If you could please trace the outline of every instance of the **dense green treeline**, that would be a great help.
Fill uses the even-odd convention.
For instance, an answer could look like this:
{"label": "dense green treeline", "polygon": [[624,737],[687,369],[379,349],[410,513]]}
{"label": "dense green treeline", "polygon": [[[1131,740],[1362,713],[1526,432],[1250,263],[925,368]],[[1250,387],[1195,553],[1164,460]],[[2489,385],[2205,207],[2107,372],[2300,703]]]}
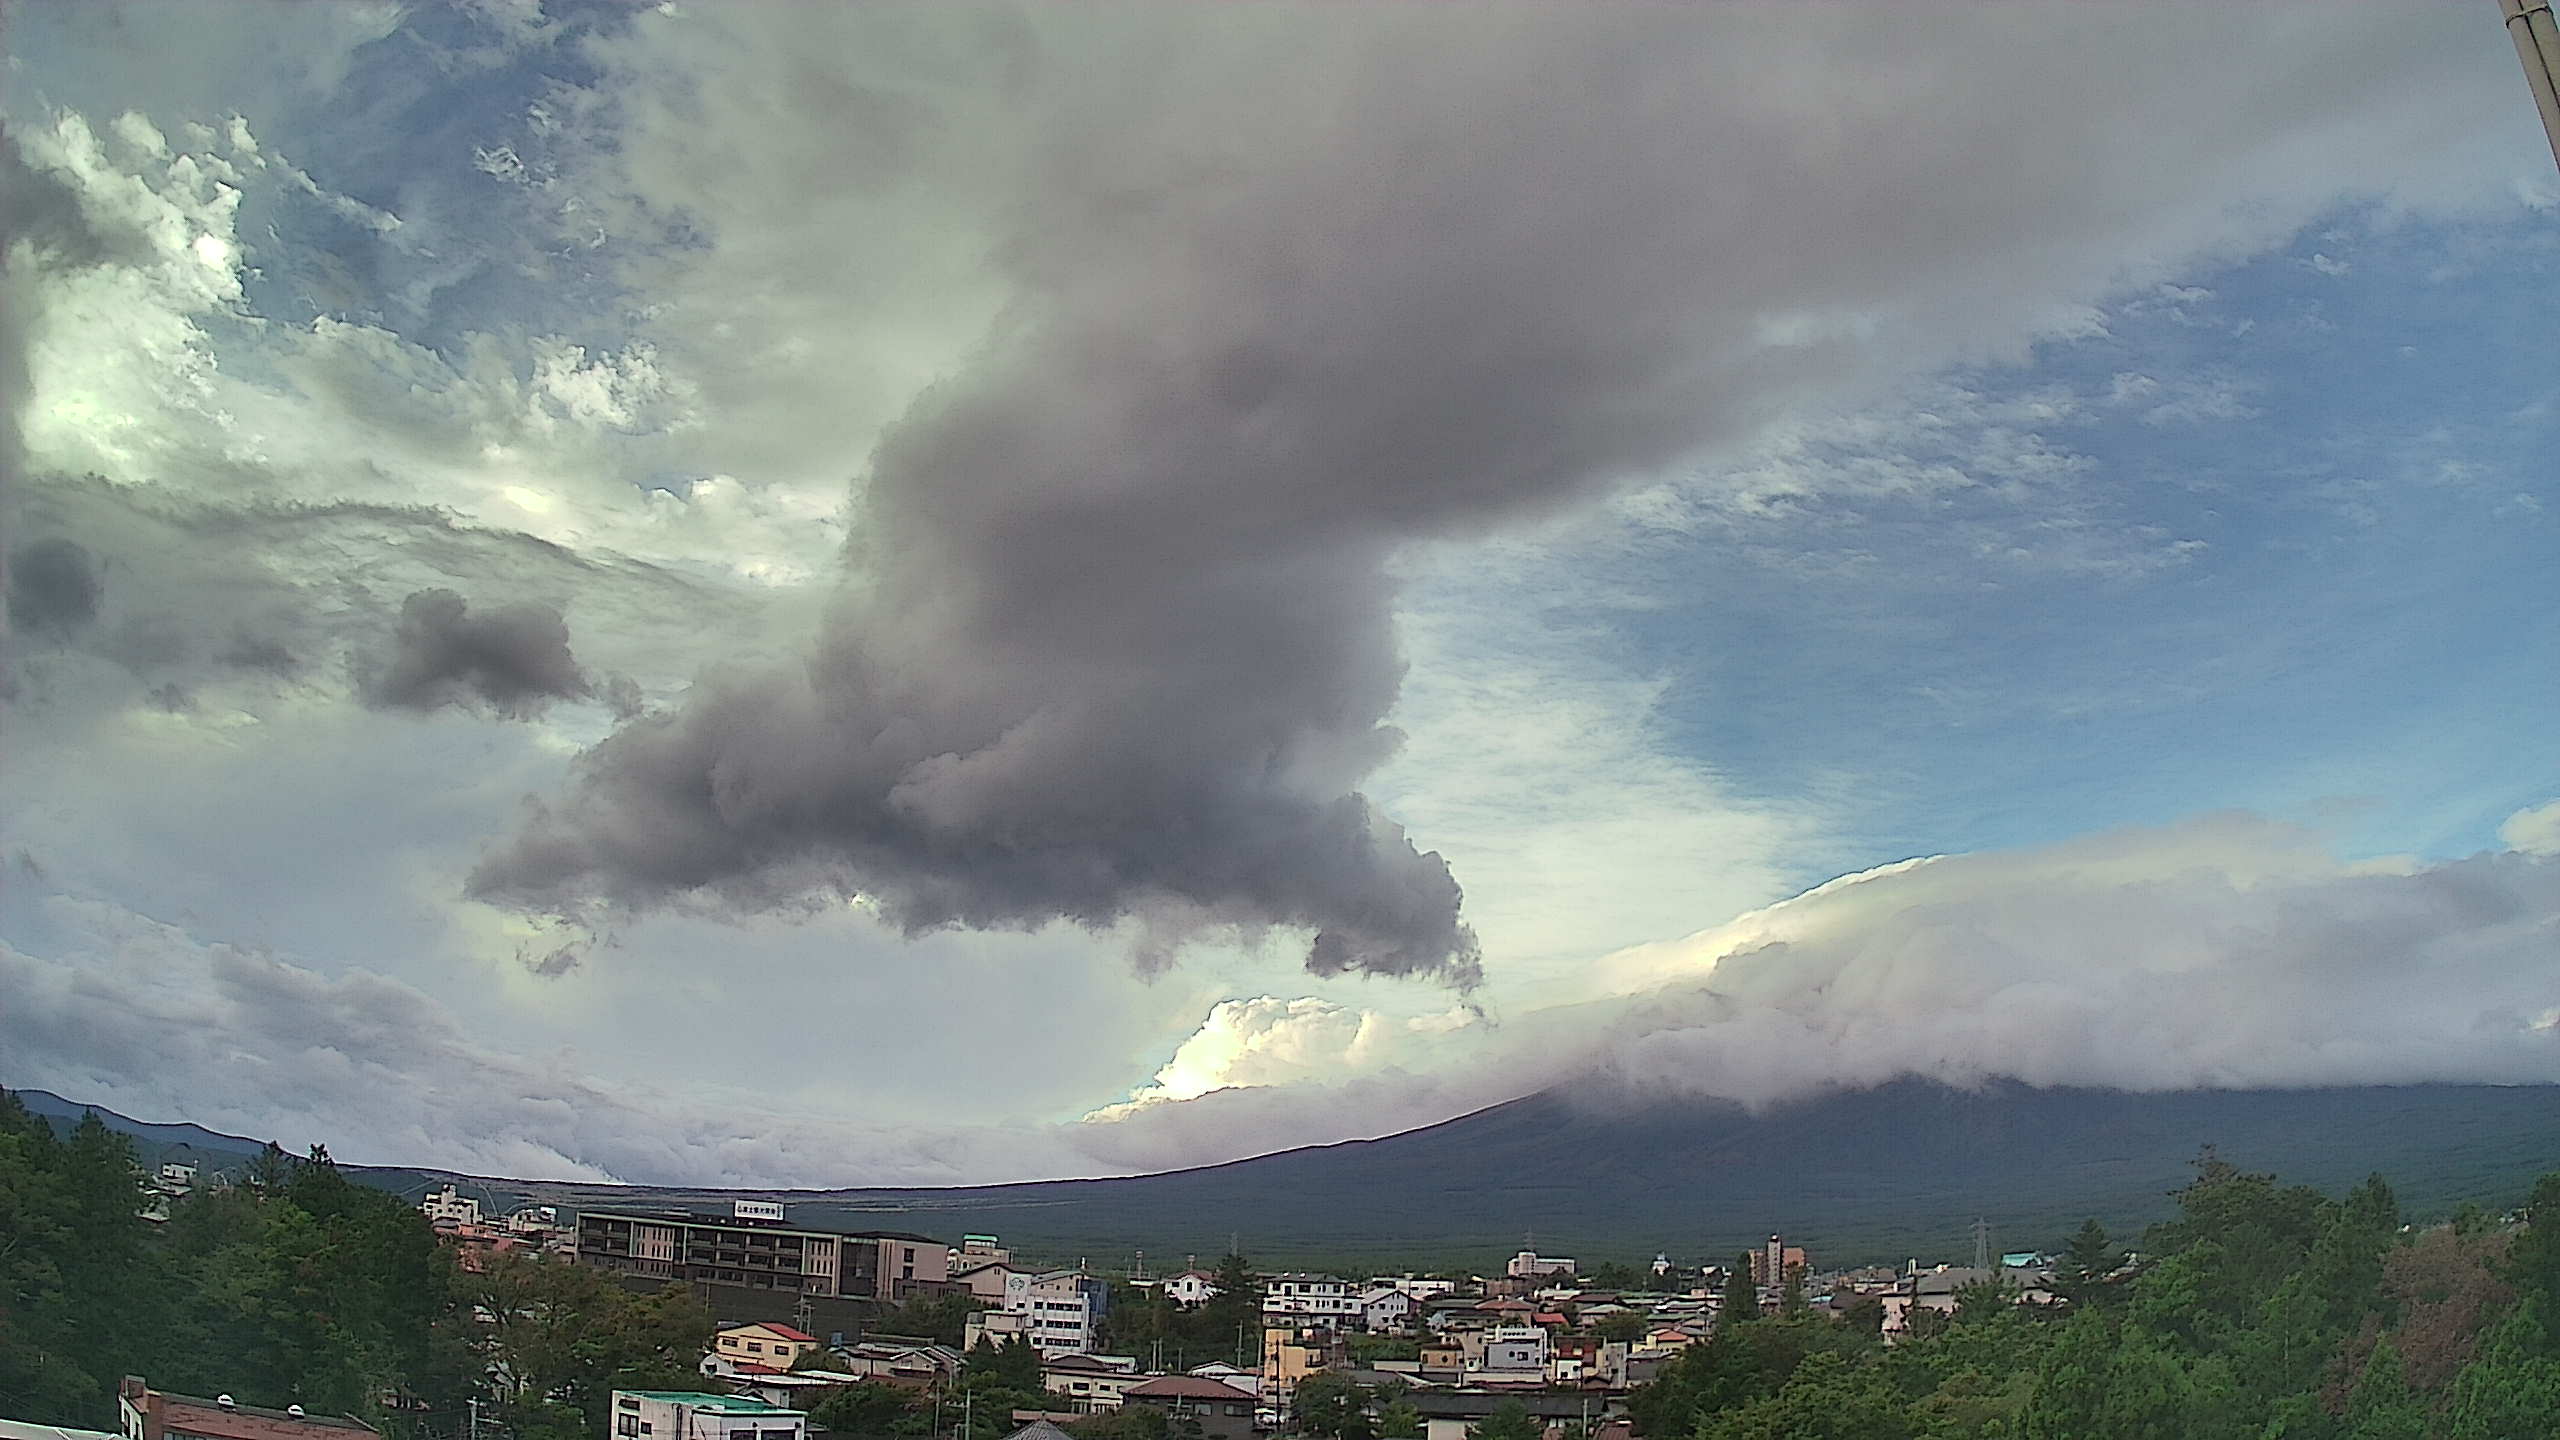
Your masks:
{"label": "dense green treeline", "polygon": [[458,1435],[467,1404],[478,1400],[491,1423],[526,1440],[599,1436],[612,1387],[687,1381],[710,1332],[710,1317],[683,1294],[633,1295],[594,1270],[502,1254],[477,1273],[462,1271],[415,1210],[391,1195],[345,1178],[320,1150],[300,1160],[271,1149],[238,1185],[204,1188],[168,1203],[165,1222],[141,1218],[147,1197],[130,1141],[90,1116],[65,1137],[0,1091],[0,1417],[89,1428],[115,1429],[114,1385],[122,1374],[141,1374],[157,1389],[362,1417],[402,1438]]}
{"label": "dense green treeline", "polygon": [[2467,1215],[2453,1225],[2407,1234],[2390,1188],[2377,1176],[2337,1200],[2207,1157],[2179,1199],[2179,1216],[2144,1236],[2142,1264],[2122,1268],[2094,1223],[2072,1240],[2055,1280],[2069,1305],[2025,1308],[1988,1285],[1958,1296],[1954,1315],[1921,1317],[1909,1338],[1888,1348],[1875,1331],[1880,1309],[1844,1307],[1842,1318],[1784,1314],[1731,1325],[1675,1358],[1630,1402],[1641,1433],[1656,1440],[1938,1440],[1942,1437],[2034,1437],[2039,1440],[2502,1440],[2560,1433],[2560,1173],[2544,1178],[2518,1228]]}

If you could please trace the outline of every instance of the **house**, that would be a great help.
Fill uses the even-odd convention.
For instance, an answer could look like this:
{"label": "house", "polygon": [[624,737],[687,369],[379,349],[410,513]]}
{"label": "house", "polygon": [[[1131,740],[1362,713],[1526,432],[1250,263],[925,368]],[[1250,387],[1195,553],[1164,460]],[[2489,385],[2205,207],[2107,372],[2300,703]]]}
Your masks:
{"label": "house", "polygon": [[1957,1306],[1959,1292],[1997,1277],[2015,1304],[2050,1305],[2058,1303],[2049,1271],[2030,1268],[2013,1270],[1940,1265],[1928,1270],[1916,1271],[1879,1297],[1884,1309],[1883,1333],[1889,1338],[1909,1332],[1913,1309],[1952,1315]]}
{"label": "house", "polygon": [[817,1338],[793,1327],[772,1321],[727,1326],[716,1331],[709,1359],[725,1367],[708,1373],[729,1374],[789,1370],[794,1364],[822,1347]]}
{"label": "house", "polygon": [[955,1276],[979,1265],[994,1263],[1007,1263],[1013,1259],[1012,1252],[1001,1244],[997,1236],[990,1234],[966,1234],[960,1247],[951,1252],[948,1266],[950,1273]]}
{"label": "house", "polygon": [[1413,1298],[1394,1287],[1371,1287],[1358,1295],[1358,1320],[1362,1329],[1372,1334],[1402,1332],[1410,1327],[1415,1309]]}
{"label": "house", "polygon": [[1185,1375],[1150,1378],[1128,1389],[1123,1399],[1126,1407],[1149,1406],[1163,1410],[1169,1420],[1188,1418],[1196,1421],[1207,1440],[1249,1440],[1254,1431],[1255,1396],[1205,1377]]}
{"label": "house", "polygon": [[1424,1419],[1426,1440],[1466,1440],[1469,1430],[1489,1417],[1498,1406],[1516,1402],[1550,1427],[1565,1422],[1589,1425],[1608,1419],[1608,1398],[1587,1391],[1501,1390],[1472,1388],[1453,1390],[1414,1390],[1403,1397]]}
{"label": "house", "polygon": [[1161,1292],[1176,1304],[1186,1307],[1195,1307],[1206,1302],[1220,1292],[1214,1273],[1195,1269],[1190,1269],[1162,1281]]}
{"label": "house", "polygon": [[1550,1381],[1557,1384],[1578,1384],[1600,1376],[1603,1344],[1596,1336],[1585,1334],[1559,1334],[1551,1336],[1547,1372]]}
{"label": "house", "polygon": [[961,1351],[945,1345],[874,1338],[838,1348],[835,1353],[835,1364],[853,1380],[880,1380],[914,1389],[924,1389],[945,1378],[958,1374],[965,1360]]}
{"label": "house", "polygon": [[732,1392],[741,1397],[759,1400],[779,1408],[805,1411],[828,1392],[861,1382],[863,1378],[846,1372],[829,1370],[804,1370],[763,1374],[741,1374],[730,1379]]}
{"label": "house", "polygon": [[1466,1349],[1457,1339],[1427,1343],[1420,1349],[1418,1360],[1418,1376],[1426,1382],[1453,1383],[1460,1379],[1466,1369]]}
{"label": "house", "polygon": [[1371,1282],[1372,1287],[1382,1285],[1397,1289],[1415,1301],[1418,1306],[1438,1298],[1451,1294],[1459,1288],[1455,1281],[1439,1278],[1424,1278],[1407,1275],[1398,1277],[1378,1277]]}
{"label": "house", "polygon": [[807,1440],[806,1412],[780,1407],[756,1398],[695,1392],[615,1390],[612,1394],[612,1436],[619,1440]]}
{"label": "house", "polygon": [[1066,1400],[1067,1408],[1079,1414],[1106,1413],[1120,1409],[1127,1390],[1151,1377],[1139,1374],[1135,1358],[1071,1353],[1051,1357],[1043,1363],[1043,1389]]}
{"label": "house", "polygon": [[1003,1440],[1074,1440],[1073,1436],[1050,1419],[1044,1417],[1034,1419],[1007,1435]]}
{"label": "house", "polygon": [[1261,1394],[1262,1376],[1258,1371],[1248,1370],[1227,1362],[1218,1361],[1191,1368],[1187,1373],[1193,1376],[1212,1379],[1256,1397]]}
{"label": "house", "polygon": [[942,1242],[907,1232],[844,1232],[788,1224],[782,1203],[738,1199],[729,1214],[633,1208],[591,1209],[578,1213],[576,1253],[579,1263],[623,1273],[698,1283],[717,1283],[823,1296],[895,1301],[947,1288],[949,1249]]}
{"label": "house", "polygon": [[141,1376],[125,1376],[118,1385],[119,1421],[125,1440],[365,1440],[380,1433],[353,1417],[324,1417],[308,1415],[299,1404],[280,1410],[240,1404],[226,1393],[211,1400],[150,1390]]}
{"label": "house", "polygon": [[0,1419],[0,1440],[119,1440],[113,1433],[81,1429],[7,1419]]}
{"label": "house", "polygon": [[530,1251],[537,1242],[496,1225],[438,1220],[430,1223],[437,1240],[452,1248],[458,1268],[469,1273],[484,1273],[490,1256],[511,1251]]}

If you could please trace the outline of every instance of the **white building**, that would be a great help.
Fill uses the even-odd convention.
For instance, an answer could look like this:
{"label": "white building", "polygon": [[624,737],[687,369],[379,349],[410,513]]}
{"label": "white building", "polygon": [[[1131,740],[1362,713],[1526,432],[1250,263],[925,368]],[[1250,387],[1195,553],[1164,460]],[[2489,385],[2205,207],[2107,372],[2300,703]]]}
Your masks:
{"label": "white building", "polygon": [[547,1205],[527,1205],[512,1212],[505,1219],[504,1226],[510,1233],[527,1236],[544,1236],[569,1228],[563,1225],[558,1207]]}
{"label": "white building", "polygon": [[1383,1285],[1393,1288],[1406,1295],[1419,1305],[1436,1298],[1454,1293],[1458,1287],[1456,1282],[1447,1279],[1402,1276],[1398,1277],[1380,1277],[1372,1281],[1372,1286]]}
{"label": "white building", "polygon": [[1410,1326],[1415,1309],[1414,1299],[1394,1288],[1381,1286],[1363,1291],[1358,1298],[1359,1311],[1358,1318],[1361,1328],[1371,1333],[1401,1332]]}
{"label": "white building", "polygon": [[754,1398],[693,1392],[613,1391],[613,1435],[619,1440],[806,1440],[807,1423],[804,1411],[782,1408]]}
{"label": "white building", "polygon": [[1269,1276],[1265,1282],[1263,1311],[1266,1316],[1284,1316],[1355,1320],[1361,1311],[1360,1293],[1351,1282],[1337,1277],[1302,1273],[1288,1273]]}
{"label": "white building", "polygon": [[1212,1379],[1250,1395],[1259,1396],[1262,1388],[1262,1374],[1257,1370],[1250,1370],[1222,1361],[1214,1362],[1191,1368],[1187,1373],[1193,1376]]}
{"label": "white building", "polygon": [[482,1222],[481,1204],[477,1199],[460,1196],[455,1185],[447,1184],[440,1190],[429,1193],[420,1203],[419,1210],[432,1223],[447,1221],[475,1225]]}
{"label": "white building", "polygon": [[1572,1258],[1542,1256],[1533,1251],[1524,1250],[1513,1257],[1507,1267],[1507,1274],[1514,1279],[1535,1279],[1553,1275],[1570,1276],[1578,1272],[1578,1262]]}
{"label": "white building", "polygon": [[[1077,1270],[1058,1270],[1035,1275],[1016,1272],[1006,1274],[1001,1313],[1019,1318],[1014,1330],[1045,1355],[1091,1352],[1097,1327],[1108,1307],[1108,1282]],[[1005,1338],[998,1325],[987,1324],[984,1331],[998,1340]]]}
{"label": "white building", "polygon": [[1549,1339],[1545,1330],[1533,1325],[1497,1326],[1484,1333],[1479,1375],[1470,1378],[1493,1380],[1515,1378],[1545,1380],[1551,1356]]}
{"label": "white building", "polygon": [[1164,1280],[1161,1287],[1162,1293],[1175,1303],[1187,1307],[1193,1307],[1204,1303],[1220,1292],[1213,1273],[1194,1269],[1190,1269]]}

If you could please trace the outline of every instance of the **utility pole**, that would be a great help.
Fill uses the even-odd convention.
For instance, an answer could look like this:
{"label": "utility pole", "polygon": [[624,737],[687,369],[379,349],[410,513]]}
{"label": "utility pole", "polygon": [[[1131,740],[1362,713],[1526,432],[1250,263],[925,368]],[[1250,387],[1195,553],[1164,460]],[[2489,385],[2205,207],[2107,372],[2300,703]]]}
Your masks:
{"label": "utility pole", "polygon": [[2500,0],[2506,26],[2521,60],[2556,162],[2560,162],[2560,25],[2556,25],[2551,0]]}

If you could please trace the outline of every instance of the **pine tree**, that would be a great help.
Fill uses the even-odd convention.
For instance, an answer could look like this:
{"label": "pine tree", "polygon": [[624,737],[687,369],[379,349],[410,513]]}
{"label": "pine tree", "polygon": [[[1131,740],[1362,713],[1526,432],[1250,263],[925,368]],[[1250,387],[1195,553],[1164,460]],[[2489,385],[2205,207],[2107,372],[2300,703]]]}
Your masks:
{"label": "pine tree", "polygon": [[1743,1252],[1728,1275],[1725,1286],[1721,1316],[1724,1323],[1733,1323],[1758,1318],[1760,1311],[1758,1288],[1752,1277],[1751,1252]]}

